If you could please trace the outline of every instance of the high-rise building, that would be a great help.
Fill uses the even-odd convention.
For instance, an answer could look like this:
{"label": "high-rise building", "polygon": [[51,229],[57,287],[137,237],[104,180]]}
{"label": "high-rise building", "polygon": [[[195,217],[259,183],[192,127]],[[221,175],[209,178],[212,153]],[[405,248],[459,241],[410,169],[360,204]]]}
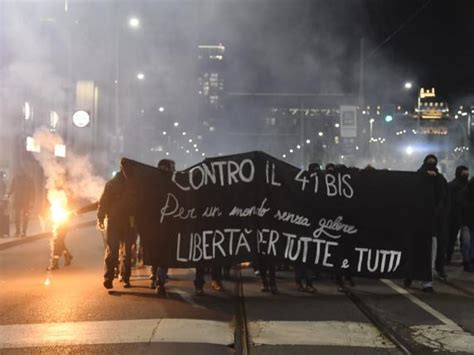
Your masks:
{"label": "high-rise building", "polygon": [[200,106],[199,111],[200,121],[208,130],[212,132],[222,113],[223,105],[224,81],[225,47],[221,44],[216,45],[198,45],[198,94],[200,98]]}

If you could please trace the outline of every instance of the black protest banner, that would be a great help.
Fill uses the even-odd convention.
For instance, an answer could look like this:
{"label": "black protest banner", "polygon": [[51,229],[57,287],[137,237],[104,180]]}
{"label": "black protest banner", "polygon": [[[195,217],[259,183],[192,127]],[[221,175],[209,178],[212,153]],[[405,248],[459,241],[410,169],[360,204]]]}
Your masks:
{"label": "black protest banner", "polygon": [[147,262],[174,267],[190,267],[202,263],[251,261],[261,256],[291,263],[303,263],[323,270],[362,276],[396,278],[408,276],[414,279],[427,280],[431,278],[431,242],[434,204],[430,176],[412,172],[343,169],[330,173],[309,173],[261,152],[249,153],[208,159],[184,171],[168,173],[128,159],[125,170],[138,192],[137,227],[143,241]]}

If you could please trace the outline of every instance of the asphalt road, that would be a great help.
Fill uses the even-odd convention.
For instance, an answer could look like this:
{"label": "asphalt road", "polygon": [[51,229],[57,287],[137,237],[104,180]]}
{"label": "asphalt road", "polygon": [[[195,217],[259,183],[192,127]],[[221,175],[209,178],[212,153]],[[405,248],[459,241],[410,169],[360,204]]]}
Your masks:
{"label": "asphalt road", "polygon": [[240,279],[224,281],[225,291],[216,292],[206,283],[204,296],[194,296],[193,291],[193,270],[172,270],[166,298],[157,297],[149,287],[148,268],[134,268],[131,289],[124,289],[117,280],[111,292],[102,287],[103,259],[103,245],[101,236],[92,226],[71,232],[65,241],[74,257],[72,264],[48,274],[49,241],[45,238],[0,250],[0,354],[46,353],[180,354],[228,354],[239,353],[262,354],[327,354],[424,353],[433,352],[474,353],[474,274],[463,273],[458,266],[449,268],[451,285],[435,282],[436,294],[423,294],[416,284],[407,292],[398,281],[356,279],[356,287],[348,287],[345,293],[338,291],[331,277],[324,277],[315,284],[318,291],[314,294],[296,292],[291,272],[278,272],[279,293],[275,295],[260,292],[260,284],[252,269],[244,269]]}

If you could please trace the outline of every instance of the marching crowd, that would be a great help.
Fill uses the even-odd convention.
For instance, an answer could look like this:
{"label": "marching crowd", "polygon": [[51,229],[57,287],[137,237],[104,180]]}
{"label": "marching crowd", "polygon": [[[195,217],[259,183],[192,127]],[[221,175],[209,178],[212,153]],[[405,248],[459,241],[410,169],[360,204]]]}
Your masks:
{"label": "marching crowd", "polygon": [[[432,279],[436,279],[446,280],[448,276],[444,266],[452,263],[455,246],[460,245],[463,271],[470,273],[474,272],[474,178],[469,179],[469,167],[461,165],[456,168],[454,179],[448,183],[444,176],[438,171],[437,165],[438,161],[436,155],[427,155],[418,171],[429,176],[435,199],[435,220],[432,229],[432,278],[421,283],[421,289],[426,292],[433,292]],[[135,215],[136,196],[132,185],[126,174],[124,167],[126,160],[121,160],[121,170],[106,184],[99,203],[88,206],[83,212],[97,209],[97,222],[99,229],[105,232],[105,242],[106,246],[105,261],[104,287],[108,289],[113,288],[113,281],[119,274],[124,288],[131,287],[130,282],[132,263],[132,255],[140,254],[145,265],[149,265],[151,269],[151,286],[160,295],[166,294],[165,287],[168,277],[168,268],[164,265],[157,264],[151,252],[155,246],[147,244],[145,240],[138,239],[141,244],[138,248]],[[14,177],[8,191],[2,174],[0,189],[1,196],[12,199],[16,230],[15,235],[20,237],[26,234],[34,186],[25,171],[19,170]],[[262,284],[262,292],[278,293],[275,274],[278,269],[289,269],[289,265],[278,265],[267,257],[261,256],[252,263],[256,275],[260,276]],[[203,294],[204,274],[209,271],[212,278],[211,287],[216,290],[222,290],[222,277],[228,277],[232,265],[212,265],[209,270],[197,266],[194,283],[196,295]],[[297,291],[315,293],[313,282],[322,276],[319,271],[303,264],[295,264],[293,267]],[[67,228],[62,228],[52,240],[51,249],[51,261],[48,269],[53,270],[59,268],[59,258],[64,255],[65,265],[70,265],[72,258],[64,243]],[[328,173],[334,172],[347,167],[330,163],[322,169],[318,163],[311,163],[308,168],[310,174],[315,172]],[[175,161],[163,158],[158,164],[158,169],[172,173],[175,169]],[[345,278],[352,286],[354,282],[349,274],[335,274],[336,282],[342,288]],[[410,287],[413,281],[407,278],[404,282],[405,287]],[[364,169],[373,170],[373,166],[367,165]]]}
{"label": "marching crowd", "polygon": [[[465,272],[474,272],[474,178],[469,179],[469,168],[462,165],[456,168],[455,178],[449,184],[437,168],[437,156],[427,155],[418,172],[430,176],[435,200],[435,222],[433,226],[432,259],[433,278],[422,283],[422,291],[433,292],[432,279],[437,278],[443,280],[447,278],[445,264],[451,264],[455,247],[459,240],[463,268]],[[131,287],[130,281],[132,262],[132,254],[137,238],[134,211],[136,203],[133,188],[130,183],[123,165],[127,162],[122,159],[120,172],[107,183],[99,202],[97,217],[98,227],[106,233],[105,271],[103,286],[108,289],[113,288],[113,279],[119,275],[124,288]],[[262,284],[261,292],[270,292],[274,294],[278,292],[275,276],[277,269],[289,267],[286,265],[278,265],[272,260],[261,256],[253,265],[256,275],[260,276]],[[141,240],[143,263],[151,266],[151,286],[158,295],[166,295],[165,285],[168,277],[168,268],[164,265],[160,265],[151,257],[150,248]],[[303,264],[295,264],[294,270],[297,291],[315,293],[313,282],[320,276],[319,272]],[[228,276],[231,265],[214,265],[209,268],[212,278],[211,287],[216,290],[222,290],[222,278]],[[205,267],[197,267],[194,280],[195,292],[198,296],[203,294]],[[160,170],[170,172],[175,170],[175,162],[166,158],[157,163]],[[352,285],[354,284],[351,275],[336,274],[336,282],[340,288],[344,286],[344,279]],[[331,164],[326,165],[323,172],[331,173],[346,166]],[[308,167],[310,173],[322,170],[318,164],[314,163]],[[412,281],[405,278],[404,287],[411,287]],[[363,169],[375,169],[369,165]]]}

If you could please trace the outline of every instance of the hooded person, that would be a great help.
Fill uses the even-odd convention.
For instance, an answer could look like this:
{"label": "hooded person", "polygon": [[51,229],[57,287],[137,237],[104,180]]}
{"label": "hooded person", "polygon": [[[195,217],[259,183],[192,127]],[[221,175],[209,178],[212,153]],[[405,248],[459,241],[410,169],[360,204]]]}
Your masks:
{"label": "hooded person", "polygon": [[23,168],[19,168],[12,181],[7,197],[13,196],[12,206],[14,211],[16,232],[15,231],[15,236],[20,236],[24,237],[26,236],[29,219],[29,215],[34,203],[36,192],[33,180],[26,174],[26,170]]}
{"label": "hooded person", "polygon": [[105,219],[107,219],[106,236],[105,269],[103,286],[108,289],[113,288],[113,281],[115,273],[115,269],[118,268],[120,243],[123,243],[124,270],[122,277],[123,287],[127,288],[131,287],[130,283],[131,267],[131,253],[132,245],[136,239],[135,224],[135,219],[137,196],[130,181],[130,172],[127,168],[127,159],[122,159],[120,163],[120,171],[110,180],[106,184],[99,202],[97,217],[98,226],[101,230],[105,230]]}
{"label": "hooded person", "polygon": [[446,262],[450,264],[458,233],[462,225],[461,221],[462,217],[462,209],[461,202],[463,193],[468,184],[469,172],[469,167],[462,165],[456,167],[455,174],[455,178],[448,184],[450,208],[448,217],[449,229],[448,240],[446,252]]}
{"label": "hooded person", "polygon": [[[445,254],[447,242],[448,228],[449,194],[447,181],[437,168],[438,159],[435,155],[429,154],[424,158],[423,163],[417,173],[426,174],[430,177],[427,183],[431,184],[435,202],[435,221],[432,227],[433,236],[432,241],[432,262],[433,276],[435,272],[440,279],[446,279],[447,276],[444,269],[445,263]],[[422,287],[423,292],[433,292],[432,280],[425,280]],[[410,280],[405,280],[405,285],[407,288],[411,284]]]}
{"label": "hooded person", "polygon": [[318,163],[310,163],[308,167],[308,172],[311,173],[317,172],[321,172],[321,165]]}

